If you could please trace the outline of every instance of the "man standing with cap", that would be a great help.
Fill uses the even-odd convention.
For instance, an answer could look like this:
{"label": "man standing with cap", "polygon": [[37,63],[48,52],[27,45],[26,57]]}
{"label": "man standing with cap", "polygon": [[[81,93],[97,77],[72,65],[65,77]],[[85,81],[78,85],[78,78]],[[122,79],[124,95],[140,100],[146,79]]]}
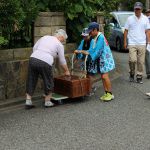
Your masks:
{"label": "man standing with cap", "polygon": [[[145,65],[146,69],[147,79],[150,79],[150,50],[149,52],[147,48],[146,52],[145,61]],[[148,18],[150,24],[150,10],[149,8],[146,12],[146,15]]]}
{"label": "man standing with cap", "polygon": [[[146,69],[147,79],[150,79],[150,50],[149,52],[147,48],[145,59],[145,65]],[[148,17],[149,21],[150,24],[150,10],[149,8],[146,12],[146,16]],[[146,96],[150,97],[150,92],[149,92],[145,94],[148,95]]]}
{"label": "man standing with cap", "polygon": [[104,89],[105,91],[104,95],[100,97],[100,100],[105,101],[112,101],[110,100],[114,99],[114,95],[112,94],[112,90],[111,83],[108,72],[109,72],[115,68],[115,64],[114,61],[110,48],[106,39],[102,33],[100,32],[99,31],[99,24],[96,22],[91,22],[88,27],[88,32],[93,38],[93,40],[91,42],[91,46],[89,50],[87,51],[81,51],[84,53],[89,55],[94,62],[97,58],[98,60],[98,71],[100,72],[103,84]]}
{"label": "man standing with cap", "polygon": [[136,65],[137,65],[136,82],[141,84],[143,83],[142,81],[144,69],[145,56],[146,48],[146,37],[149,44],[150,43],[150,39],[148,35],[149,33],[150,25],[147,17],[142,14],[143,6],[144,5],[140,2],[136,2],[134,5],[134,9],[135,15],[130,16],[127,20],[126,25],[125,23],[124,40],[124,47],[126,50],[127,46],[127,35],[128,37],[129,58],[129,66],[130,72],[129,70],[130,76],[130,82],[134,82],[135,70]]}

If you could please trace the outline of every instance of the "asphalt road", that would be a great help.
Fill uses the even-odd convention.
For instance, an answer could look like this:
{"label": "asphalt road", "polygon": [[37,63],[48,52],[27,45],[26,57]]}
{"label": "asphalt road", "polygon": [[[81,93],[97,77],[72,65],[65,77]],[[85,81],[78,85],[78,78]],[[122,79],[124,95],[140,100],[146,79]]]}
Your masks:
{"label": "asphalt road", "polygon": [[122,53],[114,52],[115,57],[120,66],[121,74],[112,80],[113,91],[115,98],[112,102],[103,102],[98,99],[104,93],[101,82],[94,96],[85,98],[84,100],[80,99],[65,101],[63,105],[58,105],[55,107],[47,109],[43,109],[41,99],[36,108],[28,111],[22,108],[1,112],[0,113],[0,150],[150,150],[150,99],[145,96],[145,92],[150,91],[150,81],[144,76],[144,84],[130,83],[128,80],[128,53]]}

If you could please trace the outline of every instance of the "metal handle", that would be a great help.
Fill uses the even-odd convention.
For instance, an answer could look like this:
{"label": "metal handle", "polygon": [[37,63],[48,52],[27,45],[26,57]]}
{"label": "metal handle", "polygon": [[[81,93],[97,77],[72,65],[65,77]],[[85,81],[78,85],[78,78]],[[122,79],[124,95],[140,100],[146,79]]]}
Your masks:
{"label": "metal handle", "polygon": [[[86,63],[88,56],[89,55],[85,54],[81,53],[84,55],[86,55],[84,61],[84,69],[85,75],[81,77],[84,77],[85,78],[87,73],[86,68]],[[71,71],[73,71],[74,67],[74,58],[76,54],[75,52],[72,56],[72,62]]]}

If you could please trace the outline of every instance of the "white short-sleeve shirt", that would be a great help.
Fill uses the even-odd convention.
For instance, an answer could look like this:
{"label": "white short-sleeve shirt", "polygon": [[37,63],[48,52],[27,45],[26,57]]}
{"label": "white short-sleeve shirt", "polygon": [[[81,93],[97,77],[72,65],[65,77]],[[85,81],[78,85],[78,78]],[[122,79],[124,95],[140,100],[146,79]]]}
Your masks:
{"label": "white short-sleeve shirt", "polygon": [[150,29],[150,26],[148,18],[142,14],[141,15],[139,19],[134,15],[133,15],[129,17],[128,17],[127,21],[125,25],[125,29],[128,30],[128,36],[127,34],[128,40],[128,45],[146,45],[146,35],[145,31],[148,29]]}
{"label": "white short-sleeve shirt", "polygon": [[61,43],[56,37],[47,35],[45,36],[44,36],[38,40],[35,44],[33,48],[33,54],[32,52],[31,57],[33,57],[41,60],[49,64],[50,65],[52,65],[54,61],[54,58],[58,57],[59,59],[60,64],[64,65],[65,63],[66,65],[66,62],[64,54],[64,47]]}

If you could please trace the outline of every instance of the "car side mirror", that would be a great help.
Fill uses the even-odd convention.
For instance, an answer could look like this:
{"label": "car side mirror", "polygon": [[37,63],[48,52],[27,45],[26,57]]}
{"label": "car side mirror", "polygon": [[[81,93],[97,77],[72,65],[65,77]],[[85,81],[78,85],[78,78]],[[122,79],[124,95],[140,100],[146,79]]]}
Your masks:
{"label": "car side mirror", "polygon": [[116,27],[115,26],[115,24],[113,23],[109,23],[109,26],[112,28]]}

